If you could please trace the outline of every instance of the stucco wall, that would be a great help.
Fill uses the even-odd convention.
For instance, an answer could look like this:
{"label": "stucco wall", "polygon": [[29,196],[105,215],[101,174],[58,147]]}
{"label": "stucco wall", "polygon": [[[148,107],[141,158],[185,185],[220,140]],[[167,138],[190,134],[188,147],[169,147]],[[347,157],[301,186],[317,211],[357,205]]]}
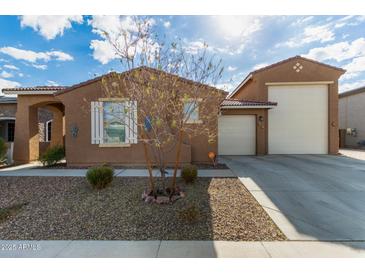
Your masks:
{"label": "stucco wall", "polygon": [[356,128],[357,136],[345,135],[345,146],[350,147],[358,147],[358,142],[364,140],[365,140],[365,93],[361,93],[339,98],[339,113],[340,129],[352,128]]}
{"label": "stucco wall", "polygon": [[[65,107],[66,142],[66,156],[67,164],[71,166],[86,165],[90,165],[106,163],[114,165],[145,165],[145,161],[142,143],[132,144],[128,147],[101,147],[97,144],[91,144],[91,129],[90,102],[99,100],[106,97],[102,90],[100,80],[61,94],[57,96],[63,103]],[[181,160],[182,163],[188,163],[192,162],[197,163],[210,162],[208,155],[209,151],[217,152],[217,138],[214,144],[209,144],[207,136],[202,135],[191,139],[185,136],[182,149]],[[175,162],[175,149],[165,155],[166,161],[170,166]],[[72,137],[71,130],[72,126],[78,128],[78,133],[77,137]],[[218,104],[214,109],[218,114]],[[217,125],[217,117],[215,122]]]}
{"label": "stucco wall", "polygon": [[[294,59],[261,71],[254,73],[252,79],[235,94],[232,98],[250,100],[268,101],[268,87],[265,83],[276,82],[306,82],[329,81],[333,81],[333,84],[328,85],[328,104],[329,115],[328,124],[329,138],[328,143],[329,145],[328,150],[330,154],[337,154],[339,145],[338,134],[338,79],[344,72],[300,58],[296,58]],[[293,68],[296,63],[300,63],[304,68],[299,72],[296,72]],[[267,126],[265,131],[266,139],[266,146],[267,148],[268,136]]]}
{"label": "stucco wall", "polygon": [[4,103],[0,104],[0,117],[14,117],[14,119],[16,115],[16,111],[17,105],[15,104],[7,104]]}

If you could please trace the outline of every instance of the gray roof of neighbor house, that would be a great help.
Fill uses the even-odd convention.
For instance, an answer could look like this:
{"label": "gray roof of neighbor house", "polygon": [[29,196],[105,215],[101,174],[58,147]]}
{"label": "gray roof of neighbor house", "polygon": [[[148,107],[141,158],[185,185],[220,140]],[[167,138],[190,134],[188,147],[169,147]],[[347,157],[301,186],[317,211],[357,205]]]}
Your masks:
{"label": "gray roof of neighbor house", "polygon": [[358,94],[365,92],[365,86],[358,88],[344,92],[339,94],[339,98],[341,98],[353,95]]}
{"label": "gray roof of neighbor house", "polygon": [[224,99],[221,104],[220,106],[224,109],[225,107],[226,109],[233,108],[272,108],[278,105],[276,102],[262,101],[245,100],[231,99]]}
{"label": "gray roof of neighbor house", "polygon": [[17,99],[16,97],[12,97],[0,96],[0,104],[15,104],[17,103]]}

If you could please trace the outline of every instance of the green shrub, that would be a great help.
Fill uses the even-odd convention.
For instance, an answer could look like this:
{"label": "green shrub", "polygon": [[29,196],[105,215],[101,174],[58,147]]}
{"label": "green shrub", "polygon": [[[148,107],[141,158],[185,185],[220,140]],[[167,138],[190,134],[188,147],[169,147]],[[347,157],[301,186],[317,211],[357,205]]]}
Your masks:
{"label": "green shrub", "polygon": [[197,221],[199,219],[200,215],[200,211],[198,207],[194,204],[191,205],[183,209],[179,212],[179,218],[183,221],[189,223],[193,223]]}
{"label": "green shrub", "polygon": [[8,148],[6,143],[4,139],[0,138],[0,163],[4,162],[6,160],[7,150]]}
{"label": "green shrub", "polygon": [[197,178],[198,173],[197,168],[195,165],[187,165],[183,167],[181,172],[181,176],[185,182],[186,183],[194,183]]}
{"label": "green shrub", "polygon": [[61,145],[57,145],[50,147],[46,150],[44,154],[40,156],[40,159],[39,159],[44,166],[51,166],[56,164],[63,159],[64,159],[65,155],[65,151],[63,146]]}
{"label": "green shrub", "polygon": [[94,189],[102,189],[106,187],[112,182],[114,175],[114,169],[110,167],[106,166],[102,166],[98,167],[95,167],[89,168],[87,172],[86,177],[88,181]]}

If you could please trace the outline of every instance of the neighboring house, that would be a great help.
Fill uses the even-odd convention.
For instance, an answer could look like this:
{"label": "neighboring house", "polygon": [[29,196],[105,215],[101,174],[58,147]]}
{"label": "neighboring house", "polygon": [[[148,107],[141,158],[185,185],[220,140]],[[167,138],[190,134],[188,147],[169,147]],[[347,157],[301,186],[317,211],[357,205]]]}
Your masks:
{"label": "neighboring house", "polygon": [[365,148],[365,87],[355,89],[339,94],[339,126],[343,144],[341,145],[344,147],[355,148],[360,147]]}
{"label": "neighboring house", "polygon": [[[17,106],[17,97],[10,97],[0,96],[0,138],[4,139],[8,146],[8,161],[12,162],[13,149],[13,145],[15,133],[15,126]],[[51,131],[52,117],[52,113],[45,109],[40,108],[38,112],[38,119],[39,137],[40,153],[43,153],[49,145],[51,136],[46,133]]]}
{"label": "neighboring house", "polygon": [[[181,163],[209,163],[208,152],[213,151],[220,155],[306,154],[336,154],[338,150],[338,78],[346,71],[302,57],[296,56],[250,73],[227,99],[223,99],[227,94],[212,87],[207,87],[221,93],[223,101],[218,106],[202,106],[217,112],[218,136],[213,144],[208,142],[208,137],[203,135],[184,141],[181,156]],[[99,112],[107,104],[112,107],[119,107],[116,101],[106,98],[101,89],[101,76],[91,80],[69,87],[44,87],[3,89],[4,94],[18,94],[18,106],[15,136],[14,158],[16,162],[27,162],[37,159],[39,154],[38,131],[36,124],[38,107],[46,107],[53,112],[51,145],[64,144],[66,152],[66,163],[71,166],[82,166],[106,163],[116,165],[144,165],[143,147],[134,134],[128,131],[116,121],[108,120],[108,114]],[[190,86],[198,84],[189,80],[180,78],[184,86],[183,91],[188,93]],[[175,151],[171,150],[165,157],[170,165],[174,161]],[[138,69],[159,73],[163,72],[143,67]],[[199,113],[194,113],[193,118],[199,120]],[[141,119],[136,108],[136,119]],[[123,134],[113,134],[118,131],[123,131]],[[108,128],[104,128],[105,124],[112,125]],[[124,96],[128,99],[128,89]]]}

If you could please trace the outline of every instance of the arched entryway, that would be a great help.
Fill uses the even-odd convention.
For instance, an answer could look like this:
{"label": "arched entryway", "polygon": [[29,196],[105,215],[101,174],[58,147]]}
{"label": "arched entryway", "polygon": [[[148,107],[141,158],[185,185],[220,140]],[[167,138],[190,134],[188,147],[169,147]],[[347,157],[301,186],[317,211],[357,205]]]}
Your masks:
{"label": "arched entryway", "polygon": [[[13,159],[15,163],[26,163],[38,160],[41,153],[42,153],[50,146],[59,145],[64,145],[65,127],[64,115],[65,109],[61,101],[56,99],[53,94],[48,95],[42,94],[33,94],[31,95],[18,95],[17,104],[14,145]],[[42,113],[48,113],[46,117],[42,117]],[[50,124],[52,129],[49,130]]]}

